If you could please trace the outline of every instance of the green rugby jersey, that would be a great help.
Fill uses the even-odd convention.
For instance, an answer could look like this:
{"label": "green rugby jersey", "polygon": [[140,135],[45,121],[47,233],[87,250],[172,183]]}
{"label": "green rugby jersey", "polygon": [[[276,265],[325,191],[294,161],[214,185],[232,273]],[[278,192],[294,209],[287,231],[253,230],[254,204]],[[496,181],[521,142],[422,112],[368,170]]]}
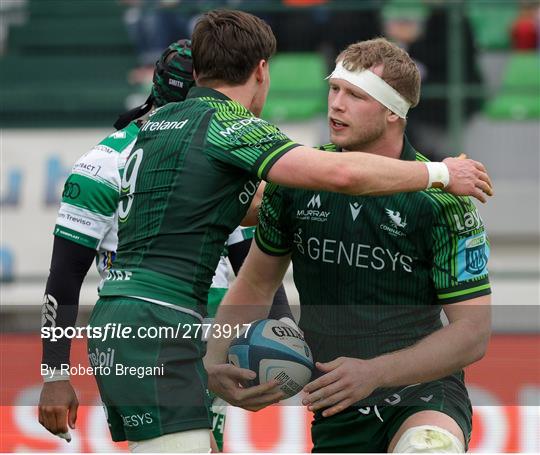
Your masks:
{"label": "green rugby jersey", "polygon": [[111,134],[80,158],[75,163],[65,183],[60,207],[54,231],[54,235],[96,250],[96,265],[103,279],[113,260],[117,244],[117,209],[120,196],[120,187],[121,177],[126,160],[135,142],[139,129],[136,123],[130,123],[127,127]]}
{"label": "green rugby jersey", "polygon": [[184,102],[169,104],[155,111],[141,130],[126,165],[121,185],[122,193],[119,210],[119,243],[116,260],[100,293],[101,296],[131,296],[163,304],[173,304],[204,315],[208,290],[227,236],[239,225],[249,206],[261,178],[265,179],[274,162],[297,145],[274,126],[256,117],[243,106],[215,90],[204,88],[193,88]]}
{"label": "green rugby jersey", "polygon": [[[292,189],[268,184],[259,214],[259,224],[255,238],[260,249],[270,255],[292,254],[294,280],[300,296],[301,310],[300,327],[305,333],[317,361],[330,361],[339,356],[369,358],[409,346],[441,327],[440,315],[441,305],[470,299],[490,293],[487,265],[489,247],[481,218],[469,198],[452,196],[438,189],[376,197],[350,196],[334,193]],[[406,142],[400,159],[411,160],[426,160]],[[321,147],[331,153],[336,151],[336,146]]]}

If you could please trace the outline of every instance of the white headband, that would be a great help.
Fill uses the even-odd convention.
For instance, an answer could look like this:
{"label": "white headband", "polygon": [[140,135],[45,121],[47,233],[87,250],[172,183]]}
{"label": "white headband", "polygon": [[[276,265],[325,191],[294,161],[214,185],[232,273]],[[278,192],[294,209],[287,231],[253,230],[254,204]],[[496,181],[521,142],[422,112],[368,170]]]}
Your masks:
{"label": "white headband", "polygon": [[341,61],[336,64],[335,69],[327,79],[333,78],[338,79],[342,79],[360,88],[401,118],[405,119],[408,111],[410,107],[410,103],[405,100],[397,91],[381,78],[369,70],[362,70],[355,73],[344,68]]}

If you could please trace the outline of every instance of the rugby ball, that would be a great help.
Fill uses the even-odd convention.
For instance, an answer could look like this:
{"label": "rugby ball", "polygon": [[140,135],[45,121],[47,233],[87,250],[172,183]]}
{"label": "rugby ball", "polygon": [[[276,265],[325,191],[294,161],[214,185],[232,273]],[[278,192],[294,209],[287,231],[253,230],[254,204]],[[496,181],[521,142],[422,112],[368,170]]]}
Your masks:
{"label": "rugby ball", "polygon": [[314,365],[312,354],[301,332],[287,324],[274,319],[266,319],[253,322],[249,328],[234,339],[229,349],[228,356],[229,363],[242,368],[250,369],[257,374],[256,378],[250,382],[249,386],[263,384],[275,378],[280,384],[281,390],[289,397],[297,394],[310,381]]}

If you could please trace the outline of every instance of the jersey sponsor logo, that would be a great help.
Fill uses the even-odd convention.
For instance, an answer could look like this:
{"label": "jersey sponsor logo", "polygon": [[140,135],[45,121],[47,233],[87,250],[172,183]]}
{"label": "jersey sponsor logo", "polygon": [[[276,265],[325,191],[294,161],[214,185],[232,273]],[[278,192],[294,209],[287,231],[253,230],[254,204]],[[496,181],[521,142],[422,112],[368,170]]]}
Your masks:
{"label": "jersey sponsor logo", "polygon": [[74,183],[68,180],[65,184],[63,189],[62,196],[63,198],[72,199],[72,200],[76,199],[80,196],[81,192],[80,186],[76,183]]}
{"label": "jersey sponsor logo", "polygon": [[[249,118],[243,119],[227,127],[227,129],[219,131],[219,134],[224,137],[227,138],[234,135],[235,137],[239,132],[239,131],[251,125],[255,125],[261,122],[266,122],[258,117],[251,117]],[[246,131],[242,131],[242,135],[248,132]]]}
{"label": "jersey sponsor logo", "polygon": [[127,136],[126,132],[121,130],[120,130],[109,135],[110,138],[117,139],[125,139]]}
{"label": "jersey sponsor logo", "polygon": [[398,251],[392,251],[387,248],[383,248],[379,246],[373,247],[372,245],[341,241],[327,238],[321,239],[314,237],[309,237],[304,245],[302,237],[302,231],[299,230],[294,236],[294,242],[299,252],[314,261],[320,261],[324,263],[341,265],[363,269],[368,269],[377,271],[394,272],[399,272],[403,271],[409,273],[413,272],[414,259],[410,256],[404,254]]}
{"label": "jersey sponsor logo", "polygon": [[147,121],[140,131],[158,131],[169,130],[173,129],[178,130],[182,129],[189,121],[189,119],[187,119],[179,122],[177,121],[166,121],[164,120],[160,122],[156,121],[157,122]]}
{"label": "jersey sponsor logo", "polygon": [[69,222],[78,224],[86,226],[91,226],[93,223],[89,220],[79,217],[73,216],[68,213],[59,212],[58,217],[66,220]]}
{"label": "jersey sponsor logo", "polygon": [[129,281],[131,280],[132,272],[123,270],[109,269],[107,273],[107,277],[106,280],[109,281]]}
{"label": "jersey sponsor logo", "polygon": [[105,352],[100,350],[96,347],[94,351],[89,351],[88,356],[89,362],[92,367],[106,367],[113,368],[114,364],[115,349],[108,348]]}
{"label": "jersey sponsor logo", "polygon": [[456,214],[452,214],[457,228],[460,233],[471,231],[482,228],[484,225],[479,213],[475,210],[467,212],[463,215],[463,218]]}
{"label": "jersey sponsor logo", "polygon": [[363,206],[364,205],[360,205],[358,202],[353,202],[355,203],[349,203],[351,214],[353,220],[354,222],[357,218]]}
{"label": "jersey sponsor logo", "polygon": [[406,217],[402,218],[401,212],[385,208],[386,213],[390,221],[390,225],[382,223],[379,228],[387,232],[391,235],[395,237],[405,236],[406,235],[403,231],[407,225]]}
{"label": "jersey sponsor logo", "polygon": [[77,172],[77,171],[95,176],[97,176],[101,170],[101,166],[83,162],[77,162],[73,167],[73,172]]}
{"label": "jersey sponsor logo", "polygon": [[57,300],[53,296],[49,294],[45,294],[43,298],[42,306],[41,319],[41,323],[42,327],[56,327],[56,321],[58,305]]}
{"label": "jersey sponsor logo", "polygon": [[246,205],[250,203],[253,197],[256,192],[260,182],[259,180],[250,180],[244,184],[243,191],[239,194],[238,198],[242,205]]}
{"label": "jersey sponsor logo", "polygon": [[489,255],[489,247],[484,233],[478,235],[458,240],[458,255],[457,259],[458,273],[458,281],[466,281],[487,274],[487,266]]}
{"label": "jersey sponsor logo", "polygon": [[318,194],[316,195],[314,195],[310,200],[307,205],[308,208],[317,208],[317,209],[321,207],[320,195]]}
{"label": "jersey sponsor logo", "polygon": [[326,222],[331,213],[323,210],[319,210],[322,204],[321,203],[320,194],[316,194],[311,197],[307,204],[307,209],[297,210],[297,219],[304,220],[322,222]]}
{"label": "jersey sponsor logo", "polygon": [[151,412],[146,412],[141,414],[133,414],[125,416],[121,414],[122,420],[125,427],[134,428],[148,424],[150,424],[154,422]]}

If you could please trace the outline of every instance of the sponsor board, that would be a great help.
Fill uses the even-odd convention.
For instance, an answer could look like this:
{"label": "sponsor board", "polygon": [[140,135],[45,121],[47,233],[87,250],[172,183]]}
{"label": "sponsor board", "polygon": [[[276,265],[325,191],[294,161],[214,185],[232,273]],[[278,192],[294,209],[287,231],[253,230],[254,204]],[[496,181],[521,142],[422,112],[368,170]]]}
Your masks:
{"label": "sponsor board", "polygon": [[[474,407],[473,431],[470,447],[470,452],[515,452],[536,453],[540,452],[540,405],[540,376],[539,371],[540,335],[494,335],[488,353],[482,361],[467,369],[466,374],[468,387],[472,399],[482,405]],[[38,451],[49,452],[127,452],[127,444],[111,442],[104,413],[93,378],[89,376],[72,377],[72,382],[77,391],[81,405],[78,412],[77,429],[72,432],[73,441],[69,444],[49,434],[37,421],[37,408],[28,404],[37,403],[42,383],[39,375],[40,341],[37,336],[8,334],[0,337],[1,344],[0,353],[4,359],[1,372],[3,387],[1,391],[0,422],[1,431],[0,452]],[[298,397],[294,397],[284,406],[274,406],[255,413],[229,406],[225,427],[225,450],[232,452],[307,452],[311,451],[310,424],[312,417],[299,403]],[[74,340],[72,351],[72,363],[86,359],[86,341]],[[143,414],[129,417],[129,425],[147,422],[152,416]],[[107,362],[112,356],[112,352],[95,353],[95,360]]]}

